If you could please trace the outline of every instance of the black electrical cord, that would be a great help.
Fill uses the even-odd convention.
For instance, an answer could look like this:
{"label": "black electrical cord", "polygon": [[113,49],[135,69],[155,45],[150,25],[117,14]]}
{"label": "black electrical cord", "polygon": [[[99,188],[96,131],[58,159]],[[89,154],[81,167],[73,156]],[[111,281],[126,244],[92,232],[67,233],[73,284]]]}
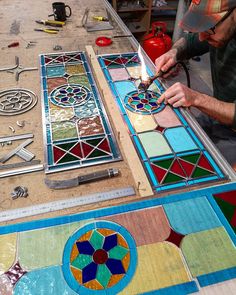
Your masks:
{"label": "black electrical cord", "polygon": [[174,65],[177,66],[179,64],[181,65],[185,72],[187,81],[187,85],[190,89],[191,88],[190,77],[189,71],[186,64],[182,61],[176,61],[178,62]]}

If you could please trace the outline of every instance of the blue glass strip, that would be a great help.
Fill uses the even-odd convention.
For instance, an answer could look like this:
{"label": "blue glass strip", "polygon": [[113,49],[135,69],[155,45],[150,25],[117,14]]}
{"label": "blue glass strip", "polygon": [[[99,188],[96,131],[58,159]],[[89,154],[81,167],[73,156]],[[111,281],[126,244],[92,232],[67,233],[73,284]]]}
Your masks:
{"label": "blue glass strip", "polygon": [[153,184],[153,186],[158,186],[159,184],[156,178],[154,173],[153,172],[149,162],[145,161],[144,164],[146,168],[149,173],[149,177],[150,177]]}
{"label": "blue glass strip", "polygon": [[234,267],[229,269],[228,269],[212,273],[204,275],[198,276],[197,278],[199,283],[201,287],[207,286],[221,282],[232,279],[236,278],[236,267]]}
{"label": "blue glass strip", "polygon": [[195,141],[201,149],[204,149],[204,145],[201,143],[199,139],[190,127],[189,126],[186,128],[187,130],[191,135],[194,139]]}
{"label": "blue glass strip", "polygon": [[199,290],[197,286],[196,282],[192,281],[193,282],[188,282],[181,284],[157,290],[149,292],[142,293],[139,295],[185,295],[193,293],[200,291]]}
{"label": "blue glass strip", "polygon": [[141,156],[143,160],[143,161],[147,160],[147,157],[143,148],[139,140],[138,136],[134,135],[136,136],[133,136],[133,139],[136,145]]}
{"label": "blue glass strip", "polygon": [[192,185],[204,182],[215,181],[213,180],[218,180],[218,176],[217,175],[213,175],[213,176],[206,177],[202,177],[198,179],[188,180],[189,185]]}

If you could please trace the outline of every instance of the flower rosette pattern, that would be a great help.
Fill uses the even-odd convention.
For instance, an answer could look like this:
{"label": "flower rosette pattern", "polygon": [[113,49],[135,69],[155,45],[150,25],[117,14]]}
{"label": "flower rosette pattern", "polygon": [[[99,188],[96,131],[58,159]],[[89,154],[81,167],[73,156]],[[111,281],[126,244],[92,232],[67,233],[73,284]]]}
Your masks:
{"label": "flower rosette pattern", "polygon": [[111,291],[111,294],[115,294],[125,287],[125,286],[131,279],[136,267],[136,262],[137,256],[135,243],[128,231],[119,225],[111,222],[103,221],[87,225],[74,234],[68,241],[65,247],[63,261],[63,272],[66,280],[72,289],[81,294],[98,294],[94,292],[99,292],[99,294],[109,294],[107,290]]}
{"label": "flower rosette pattern", "polygon": [[133,112],[141,113],[145,115],[147,115],[160,112],[165,106],[163,102],[161,105],[158,101],[159,97],[156,93],[152,91],[142,92],[132,91],[125,96],[124,102],[127,109]]}
{"label": "flower rosette pattern", "polygon": [[50,95],[50,99],[52,103],[58,106],[65,107],[75,107],[83,104],[89,100],[92,95],[92,92],[86,87],[82,85],[76,84],[65,84],[67,85],[62,85],[56,88],[52,91]]}

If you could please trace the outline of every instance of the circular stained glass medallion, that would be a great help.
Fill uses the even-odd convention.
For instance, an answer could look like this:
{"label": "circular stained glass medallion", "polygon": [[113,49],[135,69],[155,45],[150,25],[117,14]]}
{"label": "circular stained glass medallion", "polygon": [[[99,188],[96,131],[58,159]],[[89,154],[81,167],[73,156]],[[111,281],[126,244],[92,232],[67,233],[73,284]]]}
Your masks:
{"label": "circular stained glass medallion", "polygon": [[53,90],[50,95],[51,102],[56,105],[63,107],[73,107],[78,106],[83,104],[91,98],[92,92],[86,87],[82,85],[78,84],[67,84],[65,85],[61,85]]}
{"label": "circular stained glass medallion", "polygon": [[124,227],[112,222],[100,221],[87,224],[76,232],[73,235],[67,242],[64,250],[62,267],[64,276],[69,286],[75,291],[80,294],[97,294],[98,289],[100,295],[107,295],[108,288],[112,294],[116,294],[122,290],[131,280],[136,268],[137,255],[135,242],[129,232]]}
{"label": "circular stained glass medallion", "polygon": [[147,115],[160,112],[165,106],[164,103],[160,104],[158,102],[159,97],[156,93],[152,91],[142,92],[133,91],[129,93],[126,96],[124,101],[126,108],[133,112],[143,113],[141,114]]}

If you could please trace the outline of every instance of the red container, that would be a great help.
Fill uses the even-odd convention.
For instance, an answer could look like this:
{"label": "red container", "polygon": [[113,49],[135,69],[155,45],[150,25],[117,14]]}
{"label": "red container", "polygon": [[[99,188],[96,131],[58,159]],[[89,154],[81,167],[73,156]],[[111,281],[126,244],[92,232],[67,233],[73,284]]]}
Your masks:
{"label": "red container", "polygon": [[170,37],[166,34],[166,23],[157,21],[152,23],[152,32],[144,37],[143,44],[143,48],[152,61],[155,63],[156,58],[157,58],[166,52],[170,49],[172,45],[172,41]]}

